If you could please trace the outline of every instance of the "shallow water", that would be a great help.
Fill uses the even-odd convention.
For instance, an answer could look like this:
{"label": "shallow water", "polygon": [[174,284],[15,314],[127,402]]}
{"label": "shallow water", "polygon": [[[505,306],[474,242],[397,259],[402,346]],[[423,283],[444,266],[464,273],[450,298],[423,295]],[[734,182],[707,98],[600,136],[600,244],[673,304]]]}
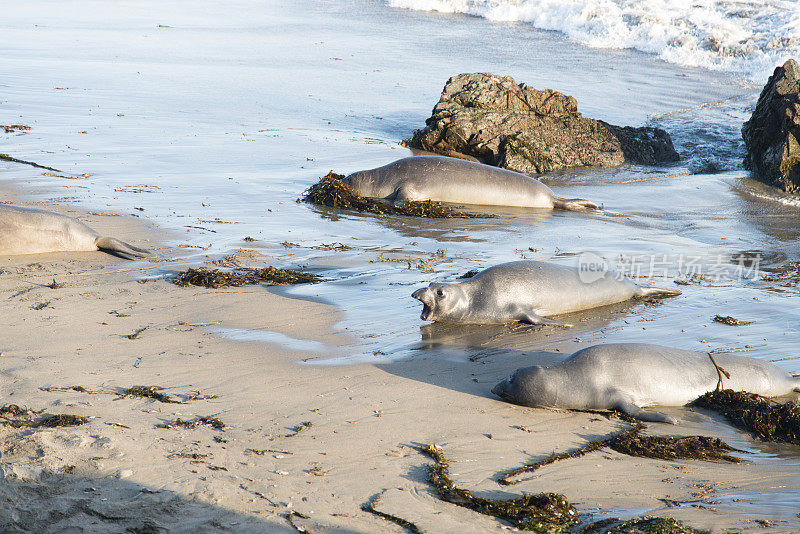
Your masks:
{"label": "shallow water", "polygon": [[[734,349],[800,372],[798,288],[760,281],[761,270],[800,260],[798,202],[749,179],[740,166],[743,150],[739,130],[762,86],[731,75],[671,65],[643,52],[584,48],[553,32],[466,16],[393,10],[379,2],[342,0],[335,2],[233,2],[220,5],[85,2],[67,7],[39,1],[5,8],[0,28],[5,38],[0,124],[30,124],[32,131],[2,136],[1,152],[90,178],[75,180],[47,176],[28,166],[0,163],[0,178],[59,201],[145,217],[178,232],[180,243],[198,247],[197,260],[246,248],[262,252],[264,265],[310,267],[331,280],[325,283],[275,290],[301,298],[323,299],[339,306],[355,343],[311,364],[380,363],[384,365],[425,353],[466,363],[512,351],[537,350],[559,340],[651,342],[689,349]],[[661,126],[669,130],[684,161],[671,166],[572,170],[541,177],[559,196],[588,198],[605,206],[600,214],[495,209],[494,219],[423,220],[351,213],[294,202],[306,188],[331,169],[341,173],[379,166],[411,153],[398,143],[424,124],[448,76],[467,71],[492,71],[542,89],[551,88],[575,96],[584,115],[620,124]],[[422,306],[409,295],[418,287],[501,262],[524,258],[574,265],[587,250],[646,285],[679,288],[684,294],[655,305],[634,303],[564,318],[578,325],[573,329],[503,326],[485,328],[426,325],[418,318]],[[315,350],[307,341],[274,337],[274,333],[238,331],[227,335]],[[711,321],[717,313],[753,323],[736,328]],[[708,277],[699,283],[677,286],[674,282],[695,273]],[[312,247],[340,243],[353,248],[339,251]]]}

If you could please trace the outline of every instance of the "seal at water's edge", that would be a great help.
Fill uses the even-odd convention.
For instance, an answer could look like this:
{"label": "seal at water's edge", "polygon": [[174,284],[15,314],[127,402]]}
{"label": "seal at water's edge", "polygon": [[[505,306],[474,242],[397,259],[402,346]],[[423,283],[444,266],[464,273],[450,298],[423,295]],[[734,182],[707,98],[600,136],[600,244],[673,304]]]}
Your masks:
{"label": "seal at water's edge", "polygon": [[100,236],[97,232],[78,220],[68,216],[40,209],[0,204],[0,255],[16,255],[68,251],[90,251],[103,250],[129,257],[143,257],[150,255],[148,251],[128,244],[113,238]]}
{"label": "seal at water's edge", "polygon": [[768,397],[787,394],[793,390],[800,391],[800,377],[791,375],[776,365],[769,362],[752,358],[715,352],[713,362],[709,354],[648,344],[630,343],[614,343],[596,345],[577,351],[560,364],[550,367],[535,366],[520,368],[493,388],[492,392],[506,401],[525,406],[586,410],[618,410],[644,421],[677,423],[673,417],[659,412],[645,411],[642,407],[657,405],[668,406],[683,406],[717,387],[718,379],[717,365],[731,376],[725,379],[723,387],[739,391],[745,391]]}
{"label": "seal at water's edge", "polygon": [[641,287],[629,280],[607,271],[596,275],[590,280],[583,279],[578,269],[539,261],[523,260],[498,265],[484,270],[462,283],[432,283],[428,287],[417,290],[411,296],[423,302],[421,319],[435,321],[480,324],[505,323],[516,321],[555,326],[572,326],[545,316],[574,312],[616,303],[635,298],[677,296],[679,291],[665,289]]}
{"label": "seal at water's edge", "polygon": [[584,199],[564,199],[556,197],[551,189],[536,179],[519,173],[483,164],[460,159],[440,156],[413,156],[398,160],[385,166],[353,173],[344,179],[356,195],[364,197],[386,199],[398,204],[407,201],[421,201],[428,200],[459,204],[471,204],[583,211],[601,209],[596,204]]}

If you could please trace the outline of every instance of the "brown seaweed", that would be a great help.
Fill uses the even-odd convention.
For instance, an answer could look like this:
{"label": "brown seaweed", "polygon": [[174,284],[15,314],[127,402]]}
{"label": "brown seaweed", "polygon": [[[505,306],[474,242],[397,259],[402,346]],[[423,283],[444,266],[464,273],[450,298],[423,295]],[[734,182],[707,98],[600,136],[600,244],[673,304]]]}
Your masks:
{"label": "brown seaweed", "polygon": [[800,405],[793,401],[782,403],[777,402],[753,393],[739,392],[727,389],[720,391],[713,391],[705,394],[694,401],[691,405],[716,411],[728,419],[730,423],[737,427],[750,432],[765,441],[784,442],[800,445]]}
{"label": "brown seaweed", "polygon": [[434,460],[436,464],[429,466],[428,481],[436,488],[439,498],[446,502],[471,509],[480,513],[493,516],[507,521],[520,530],[529,530],[541,532],[561,532],[578,521],[578,512],[563,495],[552,493],[545,493],[525,495],[511,499],[494,500],[475,496],[468,490],[457,487],[449,476],[449,464],[438,446],[426,445],[419,450]]}
{"label": "brown seaweed", "polygon": [[180,287],[196,286],[210,288],[215,288],[258,284],[279,285],[287,285],[305,283],[316,283],[323,279],[317,275],[290,269],[278,269],[271,266],[262,269],[244,268],[239,268],[229,271],[201,268],[191,268],[181,273],[171,281]]}
{"label": "brown seaweed", "polygon": [[17,163],[26,164],[34,167],[61,173],[63,171],[50,167],[38,164],[34,162],[18,159],[9,155],[10,154],[0,153],[0,160],[5,161]]}
{"label": "brown seaweed", "polygon": [[713,318],[713,321],[719,323],[731,326],[740,326],[747,325],[752,323],[752,321],[742,321],[730,316],[715,315]]}
{"label": "brown seaweed", "polygon": [[16,124],[4,125],[0,124],[0,128],[7,134],[13,133],[16,131],[23,131],[32,129],[28,125]]}
{"label": "brown seaweed", "polygon": [[211,416],[201,416],[191,420],[183,420],[179,418],[173,422],[168,422],[158,425],[157,428],[174,428],[178,427],[191,429],[195,429],[202,425],[207,425],[218,430],[222,430],[226,426],[219,418]]}
{"label": "brown seaweed", "polygon": [[425,530],[423,530],[413,523],[400,517],[377,510],[375,506],[379,501],[383,493],[379,493],[370,498],[367,502],[362,505],[361,509],[394,523],[406,529],[413,534],[423,534]]}
{"label": "brown seaweed", "polygon": [[731,447],[721,439],[698,435],[681,437],[647,436],[640,434],[647,427],[638,421],[633,428],[612,434],[604,440],[594,440],[579,448],[569,451],[551,455],[541,460],[502,473],[497,480],[500,485],[512,485],[520,482],[511,479],[521,474],[532,472],[542,467],[562,460],[581,457],[588,453],[607,447],[617,452],[631,456],[668,460],[696,459],[709,461],[716,460],[739,463],[740,459],[730,455],[726,452],[744,452]]}
{"label": "brown seaweed", "polygon": [[490,218],[494,215],[463,212],[437,202],[428,200],[424,201],[407,201],[398,206],[379,199],[374,199],[357,196],[343,180],[344,176],[330,171],[327,175],[306,190],[300,200],[311,203],[341,209],[345,209],[384,215],[401,215],[432,218]]}
{"label": "brown seaweed", "polygon": [[176,400],[161,392],[162,388],[158,386],[134,386],[125,390],[119,395],[123,397],[129,396],[130,397],[151,398],[163,403],[182,403],[180,400]]}
{"label": "brown seaweed", "polygon": [[767,282],[781,282],[785,285],[791,286],[800,283],[800,262],[791,262],[784,265],[770,273],[762,275],[762,279]]}
{"label": "brown seaweed", "polygon": [[49,428],[65,426],[75,426],[84,424],[90,422],[88,417],[69,414],[48,415],[35,420],[37,414],[32,410],[11,404],[0,407],[0,425],[16,428],[35,428],[44,427]]}
{"label": "brown seaweed", "polygon": [[610,518],[595,522],[585,526],[579,531],[582,534],[711,534],[711,531],[705,530],[699,530],[686,526],[681,522],[671,518],[655,517],[647,516],[624,521],[617,518]]}

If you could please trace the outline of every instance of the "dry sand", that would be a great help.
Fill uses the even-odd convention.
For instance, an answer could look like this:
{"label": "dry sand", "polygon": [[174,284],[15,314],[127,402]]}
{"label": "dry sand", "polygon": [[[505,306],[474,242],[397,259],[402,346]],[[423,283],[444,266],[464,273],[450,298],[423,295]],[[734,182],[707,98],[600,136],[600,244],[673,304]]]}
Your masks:
{"label": "dry sand", "polygon": [[[508,364],[488,362],[481,370],[431,357],[390,364],[320,366],[298,363],[309,355],[270,344],[236,342],[211,334],[207,325],[261,329],[341,347],[355,346],[347,334],[335,329],[339,311],[327,304],[287,298],[261,286],[219,290],[180,288],[163,279],[141,280],[184,267],[181,249],[163,246],[171,237],[143,221],[131,218],[93,215],[57,206],[106,234],[156,251],[155,261],[130,262],[102,253],[64,253],[0,258],[0,363],[2,404],[16,404],[49,414],[68,413],[92,418],[83,426],[43,429],[0,428],[0,530],[11,532],[250,532],[404,532],[403,528],[360,509],[372,497],[381,493],[379,510],[410,520],[427,532],[482,532],[509,529],[499,521],[438,500],[426,480],[427,459],[414,448],[427,443],[439,444],[451,461],[455,483],[490,498],[548,491],[562,493],[582,511],[660,509],[657,514],[684,519],[699,527],[763,530],[730,507],[713,505],[719,496],[746,491],[774,491],[798,476],[776,462],[753,462],[737,465],[691,461],[674,462],[632,458],[606,449],[544,468],[532,479],[506,489],[495,482],[500,472],[601,437],[627,424],[598,415],[520,408],[492,398],[489,388],[509,371]],[[673,411],[686,421],[676,427],[651,424],[647,432],[718,435],[740,446],[743,436],[685,411]],[[134,385],[159,385],[178,400],[193,393],[210,397],[178,405],[118,395]],[[161,424],[202,416],[217,416],[226,427],[158,428]],[[564,341],[548,349],[568,354],[582,345]],[[690,505],[669,509],[661,499],[693,501]],[[41,389],[82,385],[88,392]],[[125,337],[145,327],[133,340]]]}

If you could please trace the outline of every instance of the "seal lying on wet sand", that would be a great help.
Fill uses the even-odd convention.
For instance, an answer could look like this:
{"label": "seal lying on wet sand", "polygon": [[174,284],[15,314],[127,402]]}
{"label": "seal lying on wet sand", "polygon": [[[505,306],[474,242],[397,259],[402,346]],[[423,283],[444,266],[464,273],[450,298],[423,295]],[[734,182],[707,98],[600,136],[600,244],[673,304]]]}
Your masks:
{"label": "seal lying on wet sand", "polygon": [[89,251],[104,250],[130,257],[146,257],[149,252],[113,238],[100,236],[97,232],[78,220],[65,215],[38,209],[0,204],[0,255],[16,255],[65,251]]}
{"label": "seal lying on wet sand", "polygon": [[713,354],[713,361],[708,354],[648,344],[628,343],[616,343],[591,346],[576,352],[559,365],[548,367],[536,366],[521,368],[493,388],[492,392],[508,402],[526,406],[586,410],[618,410],[644,421],[676,423],[674,418],[663,413],[642,410],[642,405],[682,406],[715,389],[719,379],[717,366],[731,375],[723,383],[725,388],[768,396],[785,395],[793,390],[800,391],[800,377],[791,375],[776,365],[769,362],[747,357],[724,354]]}
{"label": "seal lying on wet sand", "polygon": [[422,320],[478,324],[505,323],[516,321],[557,326],[572,326],[545,316],[579,311],[620,302],[634,298],[677,296],[679,291],[665,289],[641,287],[629,280],[610,272],[594,275],[588,280],[583,280],[578,269],[537,261],[516,261],[495,266],[482,271],[466,281],[458,284],[432,283],[428,287],[415,291],[411,296],[423,302]]}
{"label": "seal lying on wet sand", "polygon": [[600,208],[589,200],[557,198],[550,188],[534,178],[515,172],[465,160],[439,156],[417,156],[404,158],[384,166],[351,174],[344,179],[357,195],[364,197],[386,199],[397,203],[428,200],[451,203],[489,205],[582,211]]}

